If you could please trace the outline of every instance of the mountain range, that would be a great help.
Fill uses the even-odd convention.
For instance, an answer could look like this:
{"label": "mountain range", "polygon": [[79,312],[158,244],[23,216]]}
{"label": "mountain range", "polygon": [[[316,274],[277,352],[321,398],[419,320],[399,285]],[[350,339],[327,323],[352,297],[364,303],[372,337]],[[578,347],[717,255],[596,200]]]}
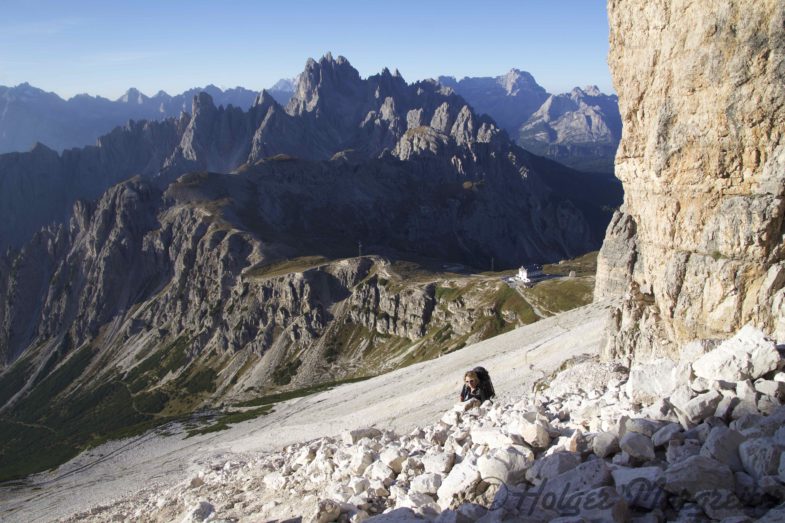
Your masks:
{"label": "mountain range", "polygon": [[191,89],[173,97],[162,90],[150,97],[133,88],[129,89],[117,100],[83,94],[64,100],[54,93],[47,92],[25,83],[12,87],[0,86],[0,153],[29,151],[36,143],[42,143],[57,151],[95,144],[98,137],[131,120],[157,120],[179,116],[181,112],[190,110],[192,97],[200,92],[207,92],[219,105],[249,108],[258,93],[239,87],[223,90],[213,85]]}
{"label": "mountain range", "polygon": [[582,89],[577,87],[570,92],[556,95],[547,93],[545,89],[538,85],[532,75],[513,68],[508,74],[496,77],[467,77],[460,80],[447,76],[439,77],[439,82],[453,89],[470,103],[478,112],[490,115],[525,149],[580,170],[612,173],[615,153],[621,138],[621,119],[616,95],[605,95],[594,85]]}
{"label": "mountain range", "polygon": [[[621,136],[621,123],[616,95],[604,95],[597,87],[575,88],[569,93],[552,95],[537,83],[531,74],[513,68],[508,74],[496,77],[468,77],[458,80],[449,76],[440,76],[438,82],[452,89],[461,96],[479,113],[487,114],[525,149],[580,170],[612,173],[615,151]],[[216,106],[233,107],[248,110],[254,103],[258,93],[239,87],[224,91],[212,85],[188,90],[173,97],[162,91],[148,97],[132,87],[116,101],[81,94],[66,100],[26,84],[14,87],[0,87],[0,152],[28,151],[37,141],[57,151],[95,144],[98,137],[131,120],[159,120],[180,115],[191,110],[191,98],[200,92],[208,92]],[[299,79],[281,79],[266,92],[284,107],[294,93]]]}
{"label": "mountain range", "polygon": [[489,116],[478,115],[463,98],[434,80],[409,84],[387,69],[363,80],[344,57],[309,60],[285,108],[264,90],[247,111],[235,106],[217,106],[205,91],[193,96],[191,112],[160,121],[133,121],[99,138],[97,145],[58,153],[40,144],[28,152],[0,155],[0,237],[4,254],[0,259],[0,410],[5,456],[23,456],[30,445],[48,449],[47,457],[67,455],[94,437],[152,423],[233,397],[363,375],[461,346],[538,317],[506,288],[471,280],[465,292],[396,265],[407,260],[431,260],[441,272],[445,262],[481,269],[515,267],[523,263],[556,261],[596,249],[622,192],[615,178],[578,172],[519,148]]}

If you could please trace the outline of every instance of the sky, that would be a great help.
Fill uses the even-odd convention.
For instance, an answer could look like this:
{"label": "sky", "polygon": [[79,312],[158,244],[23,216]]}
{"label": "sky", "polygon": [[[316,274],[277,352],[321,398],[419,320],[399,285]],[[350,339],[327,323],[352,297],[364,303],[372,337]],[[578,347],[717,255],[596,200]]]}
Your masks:
{"label": "sky", "polygon": [[378,73],[384,67],[397,68],[408,82],[440,76],[499,76],[514,67],[532,73],[539,84],[555,94],[568,91],[575,86],[596,85],[605,92],[613,92],[607,65],[608,31],[605,0],[384,0],[291,0],[274,2],[243,0],[141,0],[117,2],[110,0],[1,0],[0,5],[0,85],[12,86],[25,82],[67,98],[81,92],[116,99],[132,86],[151,96],[160,90],[173,94],[212,83],[223,88],[242,86],[256,91],[269,87],[282,78],[291,78],[301,72],[309,56],[317,59],[328,52],[345,56],[363,77]]}

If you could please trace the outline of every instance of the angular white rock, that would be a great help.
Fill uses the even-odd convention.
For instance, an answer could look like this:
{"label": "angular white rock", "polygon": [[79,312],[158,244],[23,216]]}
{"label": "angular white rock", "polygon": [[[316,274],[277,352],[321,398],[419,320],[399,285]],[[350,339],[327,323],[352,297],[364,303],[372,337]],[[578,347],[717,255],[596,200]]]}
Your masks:
{"label": "angular white rock", "polygon": [[375,428],[359,428],[344,432],[341,436],[343,442],[348,445],[357,443],[360,440],[364,438],[375,439],[382,435],[381,431]]}
{"label": "angular white rock", "polygon": [[532,451],[525,447],[521,446],[511,446],[504,449],[493,449],[485,455],[481,457],[477,460],[477,467],[483,480],[489,483],[517,484],[524,480],[526,472],[533,462],[534,458]]}
{"label": "angular white rock", "polygon": [[777,368],[780,359],[774,342],[766,338],[763,332],[749,324],[738,331],[736,335],[720,344],[717,348],[701,357],[693,363],[693,370],[696,375],[711,380],[740,381],[748,379],[755,379]]}
{"label": "angular white rock", "polygon": [[520,437],[514,434],[507,434],[500,429],[496,428],[477,428],[471,430],[471,438],[473,443],[479,445],[486,445],[491,448],[504,448],[516,444],[523,443]]}
{"label": "angular white rock", "polygon": [[442,482],[442,475],[431,472],[429,473],[425,473],[414,478],[410,483],[410,492],[416,492],[424,494],[435,495]]}
{"label": "angular white rock", "polygon": [[446,474],[450,472],[455,462],[455,453],[451,452],[438,452],[428,453],[420,457],[425,472],[429,472],[441,474]]}
{"label": "angular white rock", "polygon": [[649,404],[660,398],[669,396],[678,383],[675,379],[674,371],[676,366],[675,362],[666,358],[644,364],[634,365],[630,370],[629,377],[625,387],[627,395],[633,403]]}
{"label": "angular white rock", "polygon": [[455,495],[459,493],[472,491],[481,478],[480,473],[475,464],[465,461],[454,466],[443,480],[437,492],[438,500],[439,505],[443,510],[449,508]]}

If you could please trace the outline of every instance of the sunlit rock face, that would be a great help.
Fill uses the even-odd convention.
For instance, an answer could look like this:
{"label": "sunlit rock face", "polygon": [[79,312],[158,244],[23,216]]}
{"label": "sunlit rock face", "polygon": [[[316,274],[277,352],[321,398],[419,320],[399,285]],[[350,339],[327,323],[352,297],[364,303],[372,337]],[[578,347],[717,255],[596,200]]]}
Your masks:
{"label": "sunlit rock face", "polygon": [[681,344],[695,338],[718,338],[750,322],[785,340],[785,265],[783,261],[783,179],[785,175],[785,29],[785,7],[780,1],[696,2],[678,0],[608,1],[610,33],[609,63],[618,95],[624,130],[614,170],[624,185],[625,203],[609,228],[599,262],[596,298],[623,295],[622,305],[612,314],[605,351],[607,355],[631,355],[636,359],[677,352]]}

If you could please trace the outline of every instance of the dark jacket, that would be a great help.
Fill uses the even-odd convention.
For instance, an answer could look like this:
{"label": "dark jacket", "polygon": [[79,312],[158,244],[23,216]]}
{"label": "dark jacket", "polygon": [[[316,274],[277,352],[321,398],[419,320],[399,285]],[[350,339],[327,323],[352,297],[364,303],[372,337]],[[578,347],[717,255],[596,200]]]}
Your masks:
{"label": "dark jacket", "polygon": [[485,389],[481,384],[472,392],[468,385],[464,384],[461,393],[460,398],[462,402],[467,401],[471,399],[478,399],[481,403],[487,400],[491,397]]}

